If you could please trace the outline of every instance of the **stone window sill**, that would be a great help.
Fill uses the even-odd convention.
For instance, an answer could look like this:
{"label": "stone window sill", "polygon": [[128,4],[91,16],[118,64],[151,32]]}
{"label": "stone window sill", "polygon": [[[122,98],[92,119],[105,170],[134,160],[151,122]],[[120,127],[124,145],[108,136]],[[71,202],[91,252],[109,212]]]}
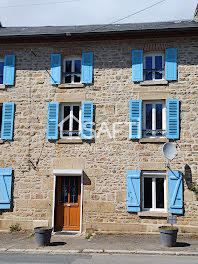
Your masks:
{"label": "stone window sill", "polygon": [[167,218],[169,214],[170,213],[164,212],[150,211],[141,211],[143,212],[138,212],[138,216],[143,217],[152,217],[163,218]]}
{"label": "stone window sill", "polygon": [[83,140],[81,139],[60,139],[55,142],[58,144],[82,144],[83,142]]}
{"label": "stone window sill", "polygon": [[170,141],[166,138],[142,138],[138,140],[140,141],[138,142],[143,143],[166,143]]}
{"label": "stone window sill", "polygon": [[0,85],[0,90],[3,90],[7,87],[5,85],[1,84]]}
{"label": "stone window sill", "polygon": [[78,83],[80,84],[60,84],[59,83],[58,88],[62,89],[67,88],[84,88],[85,86],[86,85],[82,84]]}
{"label": "stone window sill", "polygon": [[155,81],[146,81],[140,82],[140,85],[143,86],[148,86],[163,85],[167,85],[168,83],[168,81],[166,80],[157,80]]}
{"label": "stone window sill", "polygon": [[4,142],[4,140],[0,139],[0,144],[3,144]]}

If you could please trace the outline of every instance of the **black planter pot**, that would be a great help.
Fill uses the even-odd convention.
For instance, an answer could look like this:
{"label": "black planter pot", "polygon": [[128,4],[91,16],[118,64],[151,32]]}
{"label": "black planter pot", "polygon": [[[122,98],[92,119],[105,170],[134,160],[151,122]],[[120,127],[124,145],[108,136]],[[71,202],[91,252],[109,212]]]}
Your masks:
{"label": "black planter pot", "polygon": [[51,236],[52,230],[52,228],[42,227],[36,227],[35,229],[34,227],[35,237],[36,241],[39,246],[46,246],[50,245]]}
{"label": "black planter pot", "polygon": [[178,229],[178,228],[174,227],[176,228],[170,229],[170,227],[162,226],[160,228],[159,226],[160,237],[162,244],[167,247],[172,247],[176,246],[177,237]]}

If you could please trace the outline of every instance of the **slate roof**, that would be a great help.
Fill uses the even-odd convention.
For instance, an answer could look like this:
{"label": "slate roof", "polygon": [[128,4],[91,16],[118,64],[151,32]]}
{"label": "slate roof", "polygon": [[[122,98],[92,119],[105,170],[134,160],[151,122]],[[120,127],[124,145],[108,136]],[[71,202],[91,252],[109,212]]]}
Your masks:
{"label": "slate roof", "polygon": [[7,37],[22,37],[45,36],[78,35],[85,35],[110,34],[114,33],[117,34],[121,33],[150,32],[158,31],[159,32],[167,31],[198,30],[198,22],[193,20],[191,21],[184,21],[168,22],[146,23],[113,24],[103,25],[94,25],[72,26],[56,26],[34,27],[0,27],[0,38]]}

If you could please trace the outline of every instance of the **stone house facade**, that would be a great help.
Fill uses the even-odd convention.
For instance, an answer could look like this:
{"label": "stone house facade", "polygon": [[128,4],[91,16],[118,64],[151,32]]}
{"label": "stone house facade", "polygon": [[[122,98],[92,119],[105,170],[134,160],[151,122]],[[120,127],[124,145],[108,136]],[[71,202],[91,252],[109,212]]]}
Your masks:
{"label": "stone house facade", "polygon": [[[198,203],[197,198],[191,187],[191,183],[198,184],[198,25],[196,21],[189,22],[117,25],[102,27],[93,26],[49,28],[0,28],[0,100],[1,130],[0,155],[0,230],[8,229],[11,224],[18,223],[24,229],[32,229],[36,226],[53,226],[54,230],[70,230],[85,231],[89,229],[107,231],[132,232],[156,232],[158,226],[166,224],[168,215],[177,215],[177,225],[181,232],[194,233],[198,231]],[[163,144],[170,142],[177,150],[177,156],[165,166],[166,161],[162,153]]]}

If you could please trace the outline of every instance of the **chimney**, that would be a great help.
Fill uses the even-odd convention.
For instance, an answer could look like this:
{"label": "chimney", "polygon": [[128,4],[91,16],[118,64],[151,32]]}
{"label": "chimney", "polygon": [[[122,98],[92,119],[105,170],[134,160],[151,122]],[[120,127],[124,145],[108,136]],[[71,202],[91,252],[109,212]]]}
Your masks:
{"label": "chimney", "polygon": [[194,14],[194,20],[197,21],[198,21],[198,3]]}

